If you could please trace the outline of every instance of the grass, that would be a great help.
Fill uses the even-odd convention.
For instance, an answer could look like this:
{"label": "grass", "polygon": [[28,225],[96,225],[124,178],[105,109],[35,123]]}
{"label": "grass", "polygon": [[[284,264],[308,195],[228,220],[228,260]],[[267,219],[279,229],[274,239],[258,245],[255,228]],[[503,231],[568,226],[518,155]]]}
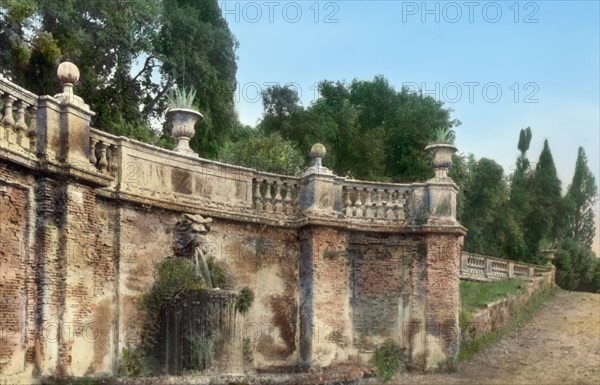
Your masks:
{"label": "grass", "polygon": [[460,281],[461,310],[461,327],[466,325],[466,323],[470,322],[471,316],[481,308],[485,307],[488,304],[512,294],[518,294],[524,291],[525,287],[525,282],[520,278],[512,278],[507,280],[488,282]]}
{"label": "grass", "polygon": [[[457,364],[470,359],[478,352],[487,346],[498,341],[514,332],[530,320],[534,313],[540,308],[561,289],[555,288],[548,288],[533,295],[527,304],[519,312],[511,308],[510,321],[507,327],[499,331],[489,333],[479,337],[467,344],[461,344],[456,360]],[[469,294],[473,288],[469,288],[464,290]],[[461,299],[463,294],[462,281],[461,283]],[[461,309],[461,329],[462,327],[462,320],[463,312]]]}

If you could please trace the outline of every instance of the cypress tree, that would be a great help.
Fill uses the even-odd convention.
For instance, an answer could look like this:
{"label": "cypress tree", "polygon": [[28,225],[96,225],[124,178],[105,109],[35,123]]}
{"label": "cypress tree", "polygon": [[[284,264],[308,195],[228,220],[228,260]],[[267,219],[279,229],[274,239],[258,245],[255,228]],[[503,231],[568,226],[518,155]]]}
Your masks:
{"label": "cypress tree", "polygon": [[588,166],[586,154],[584,148],[579,146],[575,169],[571,184],[569,185],[567,194],[565,198],[566,214],[566,235],[586,247],[591,248],[596,230],[594,220],[594,213],[593,209],[598,195],[595,179]]}
{"label": "cypress tree", "polygon": [[532,178],[531,185],[531,202],[532,208],[526,222],[526,240],[528,244],[528,249],[533,261],[536,261],[535,255],[539,250],[541,240],[552,241],[557,240],[561,233],[561,226],[560,215],[562,211],[561,182],[558,177],[556,169],[550,149],[546,139]]}

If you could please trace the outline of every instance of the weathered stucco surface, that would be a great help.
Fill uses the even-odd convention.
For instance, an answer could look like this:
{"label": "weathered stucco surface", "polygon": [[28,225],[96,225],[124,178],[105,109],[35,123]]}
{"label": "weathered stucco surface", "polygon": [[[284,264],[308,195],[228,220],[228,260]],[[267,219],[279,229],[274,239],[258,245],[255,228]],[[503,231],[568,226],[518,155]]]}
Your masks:
{"label": "weathered stucco surface", "polygon": [[103,133],[88,127],[92,112],[75,97],[38,97],[0,78],[1,93],[25,105],[31,121],[27,142],[15,140],[14,124],[3,118],[0,134],[0,297],[0,375],[14,381],[48,375],[99,375],[116,373],[123,349],[137,346],[144,315],[138,301],[152,285],[155,264],[173,253],[173,230],[183,212],[214,218],[209,236],[209,255],[225,265],[233,277],[234,291],[247,286],[255,292],[255,301],[248,314],[240,318],[241,337],[251,340],[255,369],[319,367],[368,358],[381,343],[391,338],[406,348],[416,369],[433,369],[455,354],[458,347],[459,273],[460,241],[465,231],[455,219],[457,186],[447,177],[417,184],[388,184],[348,180],[312,167],[302,178],[264,173],[177,153]]}

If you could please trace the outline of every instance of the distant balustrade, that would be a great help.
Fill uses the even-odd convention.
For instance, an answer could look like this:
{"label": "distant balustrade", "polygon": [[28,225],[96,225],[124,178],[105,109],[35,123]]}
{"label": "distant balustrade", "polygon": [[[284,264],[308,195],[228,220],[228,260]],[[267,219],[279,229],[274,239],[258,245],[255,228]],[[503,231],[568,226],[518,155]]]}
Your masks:
{"label": "distant balustrade", "polygon": [[545,266],[522,263],[515,261],[480,255],[471,253],[463,252],[461,257],[460,270],[460,274],[462,279],[487,280],[496,280],[517,277],[530,278],[536,276],[541,276],[553,273],[553,266]]}
{"label": "distant balustrade", "polygon": [[264,212],[269,213],[291,215],[297,214],[299,210],[300,188],[299,180],[293,178],[271,174],[257,172],[257,177],[253,179],[253,196],[252,200],[256,211],[260,213]]}

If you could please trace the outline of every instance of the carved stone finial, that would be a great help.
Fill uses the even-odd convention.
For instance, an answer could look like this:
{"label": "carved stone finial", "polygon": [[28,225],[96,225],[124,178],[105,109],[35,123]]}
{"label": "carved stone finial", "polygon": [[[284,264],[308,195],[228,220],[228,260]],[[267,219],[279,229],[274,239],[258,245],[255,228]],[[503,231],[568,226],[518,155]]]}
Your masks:
{"label": "carved stone finial", "polygon": [[317,143],[312,146],[311,150],[310,155],[314,160],[314,164],[304,173],[304,175],[313,174],[323,174],[332,175],[333,173],[327,168],[322,166],[322,159],[326,154],[326,148],[322,143]]}
{"label": "carved stone finial", "polygon": [[74,64],[70,62],[63,62],[58,66],[57,75],[63,87],[63,92],[54,96],[61,102],[66,104],[71,103],[85,108],[89,110],[89,106],[85,104],[82,98],[74,94],[73,87],[74,83],[78,82],[80,75],[78,67]]}
{"label": "carved stone finial", "polygon": [[322,159],[326,154],[326,148],[323,144],[319,143],[317,143],[312,146],[311,150],[310,155],[315,161],[315,167],[319,166],[320,168]]}
{"label": "carved stone finial", "polygon": [[57,73],[58,77],[62,85],[70,84],[71,85],[75,83],[79,80],[80,74],[78,67],[74,63],[68,62],[63,62],[58,66]]}

